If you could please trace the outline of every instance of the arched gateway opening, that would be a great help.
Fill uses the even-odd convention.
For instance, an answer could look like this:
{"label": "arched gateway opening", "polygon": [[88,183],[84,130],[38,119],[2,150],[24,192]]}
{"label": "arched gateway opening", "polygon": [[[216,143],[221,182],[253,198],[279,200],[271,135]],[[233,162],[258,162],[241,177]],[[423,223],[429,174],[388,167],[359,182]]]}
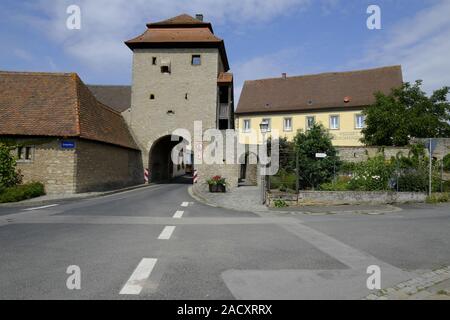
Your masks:
{"label": "arched gateway opening", "polygon": [[[162,137],[153,143],[149,156],[149,167],[150,171],[149,178],[150,182],[163,182],[168,181],[174,178],[185,176],[191,172],[190,167],[190,155],[186,154],[186,148],[180,148],[180,143],[188,144],[181,136],[176,141],[172,141],[172,135],[168,135]],[[172,151],[177,145],[177,156],[180,160],[179,163],[174,163],[172,159]]]}

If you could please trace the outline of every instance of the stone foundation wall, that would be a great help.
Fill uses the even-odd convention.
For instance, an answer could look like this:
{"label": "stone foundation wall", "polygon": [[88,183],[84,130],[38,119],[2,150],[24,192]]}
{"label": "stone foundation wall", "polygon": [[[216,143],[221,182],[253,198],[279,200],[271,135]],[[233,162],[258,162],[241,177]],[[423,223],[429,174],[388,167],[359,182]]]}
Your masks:
{"label": "stone foundation wall", "polygon": [[[403,192],[368,192],[346,191],[333,191],[329,192],[325,191],[301,191],[298,196],[298,204],[315,204],[332,205],[355,204],[384,204],[397,203],[420,202],[425,202],[427,196],[425,193]],[[297,202],[297,195],[286,195],[278,193],[268,193],[269,203],[271,203],[277,199],[284,199],[293,204]]]}

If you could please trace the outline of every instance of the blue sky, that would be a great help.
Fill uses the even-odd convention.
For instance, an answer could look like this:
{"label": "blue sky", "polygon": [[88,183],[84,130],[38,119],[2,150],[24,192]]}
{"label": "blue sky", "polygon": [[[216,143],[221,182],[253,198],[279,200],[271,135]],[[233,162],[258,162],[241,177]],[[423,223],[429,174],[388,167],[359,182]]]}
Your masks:
{"label": "blue sky", "polygon": [[[144,32],[146,22],[161,20],[183,13],[203,13],[206,20],[212,22],[216,34],[225,40],[231,67],[236,79],[236,91],[238,95],[244,81],[269,77],[278,77],[283,72],[293,75],[297,75],[333,71],[340,71],[399,64],[403,66],[405,81],[424,80],[424,89],[429,92],[450,83],[450,0],[263,0],[194,0],[190,1],[150,0],[42,0],[28,1],[2,0],[0,4],[0,70],[51,71],[77,72],[87,84],[130,84],[132,53],[122,42]],[[366,27],[367,7],[371,4],[380,5],[382,12],[382,30],[370,30]],[[75,3],[81,7],[81,30],[70,30],[66,29],[67,7]]]}

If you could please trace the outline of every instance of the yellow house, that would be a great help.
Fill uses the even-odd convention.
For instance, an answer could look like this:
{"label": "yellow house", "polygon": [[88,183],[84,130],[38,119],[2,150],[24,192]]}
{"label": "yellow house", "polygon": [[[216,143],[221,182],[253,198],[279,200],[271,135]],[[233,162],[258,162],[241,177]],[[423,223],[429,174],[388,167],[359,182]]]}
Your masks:
{"label": "yellow house", "polygon": [[361,131],[364,127],[365,121],[362,110],[375,102],[375,92],[381,92],[388,94],[394,88],[401,86],[403,81],[401,66],[394,66],[367,70],[289,77],[284,74],[280,78],[246,81],[244,85],[236,112],[236,127],[239,132],[240,143],[247,144],[261,143],[262,139],[260,125],[263,121],[269,125],[265,138],[272,136],[286,137],[291,141],[299,130],[306,130],[315,123],[321,123],[329,130],[333,137],[333,145],[341,147],[350,147],[361,146]]}

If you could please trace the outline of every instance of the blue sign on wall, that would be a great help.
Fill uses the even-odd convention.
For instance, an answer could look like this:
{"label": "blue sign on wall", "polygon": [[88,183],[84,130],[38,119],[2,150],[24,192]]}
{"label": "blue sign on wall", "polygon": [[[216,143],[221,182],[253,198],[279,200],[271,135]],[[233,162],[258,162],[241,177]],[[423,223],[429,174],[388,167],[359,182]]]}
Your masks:
{"label": "blue sign on wall", "polygon": [[75,147],[75,142],[73,141],[61,141],[61,148],[64,149],[74,149]]}

